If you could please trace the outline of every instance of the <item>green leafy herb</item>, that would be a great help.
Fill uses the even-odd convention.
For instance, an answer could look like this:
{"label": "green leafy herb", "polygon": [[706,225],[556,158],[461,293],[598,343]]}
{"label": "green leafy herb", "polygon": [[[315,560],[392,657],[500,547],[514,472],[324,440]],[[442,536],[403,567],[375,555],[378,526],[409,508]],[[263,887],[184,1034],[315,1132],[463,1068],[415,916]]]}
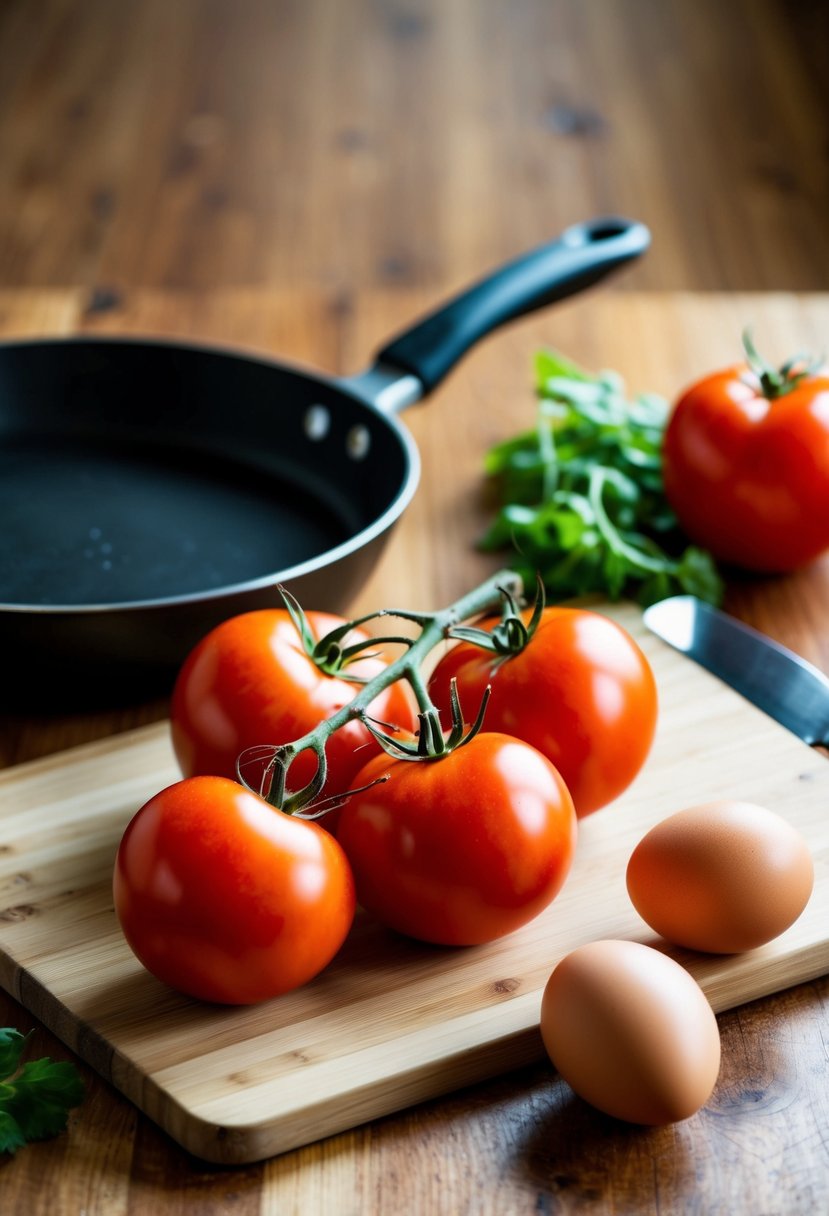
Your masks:
{"label": "green leafy herb", "polygon": [[48,1138],[65,1129],[69,1111],[83,1100],[83,1083],[76,1067],[70,1062],[54,1062],[46,1057],[21,1065],[22,1056],[29,1037],[11,1028],[0,1028],[0,1077],[4,1078],[0,1083],[0,1152],[13,1152],[30,1141]]}
{"label": "green leafy herb", "polygon": [[560,598],[600,591],[615,599],[633,595],[644,605],[683,591],[717,604],[722,596],[722,582],[711,554],[686,543],[663,490],[661,451],[668,414],[667,402],[654,394],[643,394],[628,402],[623,381],[614,371],[592,376],[554,351],[540,351],[535,360],[538,406],[535,428],[493,447],[486,456],[485,469],[497,490],[498,512],[480,545],[487,550],[514,549],[516,556],[509,559],[530,586],[539,573],[549,593]]}

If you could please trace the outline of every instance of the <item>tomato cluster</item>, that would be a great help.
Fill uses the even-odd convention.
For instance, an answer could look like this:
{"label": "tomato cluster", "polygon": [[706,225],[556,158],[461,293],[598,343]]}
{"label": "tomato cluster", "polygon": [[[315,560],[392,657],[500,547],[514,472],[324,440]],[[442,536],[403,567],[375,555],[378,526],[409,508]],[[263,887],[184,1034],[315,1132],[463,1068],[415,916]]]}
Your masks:
{"label": "tomato cluster", "polygon": [[[406,679],[369,680],[389,661],[373,655],[331,673],[315,656],[292,614],[278,610],[246,614],[220,625],[195,648],[180,672],[171,701],[172,738],[185,779],[156,794],[133,818],[120,844],[114,878],[115,905],[125,936],[138,958],[159,978],[184,992],[213,1002],[248,1003],[278,995],[309,980],[332,959],[349,932],[357,902],[391,929],[428,942],[457,946],[484,943],[511,932],[539,914],[554,898],[568,875],[575,847],[577,819],[616,798],[644,764],[656,721],[656,693],[650,667],[626,631],[596,612],[552,607],[536,613],[514,653],[495,653],[470,640],[458,643],[438,662],[427,693],[419,679],[419,734]],[[326,719],[336,719],[325,745],[327,778],[314,797],[349,794],[337,817],[287,813],[235,779],[239,754],[251,746],[300,744]],[[289,789],[312,782],[318,756],[310,749],[293,752],[287,772]],[[310,612],[303,620],[315,637],[333,629],[342,638],[348,622]],[[465,730],[459,705],[473,718],[490,684],[486,730]],[[368,679],[365,714],[347,720],[358,685],[348,682],[353,674]],[[494,617],[477,631],[484,643],[499,633]],[[438,740],[434,753],[422,747],[428,719]],[[359,648],[365,635],[348,635]],[[450,715],[456,724],[446,743]]]}

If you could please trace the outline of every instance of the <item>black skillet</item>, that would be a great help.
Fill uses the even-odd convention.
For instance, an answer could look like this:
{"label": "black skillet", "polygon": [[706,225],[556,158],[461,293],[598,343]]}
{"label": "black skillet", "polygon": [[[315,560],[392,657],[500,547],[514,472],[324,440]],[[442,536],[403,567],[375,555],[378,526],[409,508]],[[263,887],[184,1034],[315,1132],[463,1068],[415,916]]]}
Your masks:
{"label": "black skillet", "polygon": [[501,324],[591,285],[647,249],[650,234],[642,224],[603,218],[566,230],[558,239],[491,274],[389,343],[364,374],[338,381],[239,353],[159,341],[87,338],[9,342],[0,346],[0,624],[8,694],[23,672],[45,706],[60,690],[85,700],[91,690],[136,692],[167,676],[198,638],[227,616],[280,602],[275,586],[285,582],[307,606],[344,611],[376,560],[391,528],[414,494],[420,473],[417,448],[395,414],[431,391],[474,343]]}

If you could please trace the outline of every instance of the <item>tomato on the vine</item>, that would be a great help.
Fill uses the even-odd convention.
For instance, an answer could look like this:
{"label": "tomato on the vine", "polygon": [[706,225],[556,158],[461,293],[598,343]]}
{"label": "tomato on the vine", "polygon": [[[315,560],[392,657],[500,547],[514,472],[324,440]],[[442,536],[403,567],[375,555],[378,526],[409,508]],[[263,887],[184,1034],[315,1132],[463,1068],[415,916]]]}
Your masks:
{"label": "tomato on the vine", "polygon": [[354,882],[347,859],[334,838],[315,823],[286,815],[237,783],[222,777],[191,777],[168,787],[144,804],[129,823],[118,849],[113,882],[114,906],[127,942],[143,965],[159,979],[182,992],[212,1002],[250,1005],[303,985],[325,967],[339,950],[352,924],[355,907]]}
{"label": "tomato on the vine", "polygon": [[[506,657],[464,641],[453,648],[437,664],[429,686],[430,696],[445,718],[450,709],[450,681],[455,678],[461,703],[467,711],[479,703],[488,685],[493,689],[486,711],[486,728],[515,736],[534,746],[555,765],[569,788],[579,818],[608,804],[622,793],[639,773],[650,751],[656,727],[658,703],[655,681],[648,661],[630,634],[613,620],[590,610],[554,606],[543,609],[539,624],[524,649]],[[480,626],[489,633],[499,622],[495,617]],[[528,609],[521,617],[527,623],[532,615]]]}
{"label": "tomato on the vine", "polygon": [[419,940],[446,945],[476,945],[510,933],[539,914],[557,895],[569,871],[576,842],[576,817],[570,796],[558,772],[539,752],[519,740],[498,733],[479,733],[449,754],[430,760],[402,760],[383,755],[374,758],[357,776],[354,786],[363,786],[384,776],[388,779],[352,795],[342,810],[337,836],[352,866],[359,903],[387,926]]}
{"label": "tomato on the vine", "polygon": [[[301,636],[287,609],[264,609],[236,616],[219,625],[197,644],[184,662],[174,686],[171,703],[171,724],[174,749],[183,775],[214,775],[236,778],[238,756],[249,747],[292,743],[351,701],[362,686],[322,671],[307,653]],[[339,794],[348,789],[355,774],[379,748],[367,729],[359,721],[350,721],[332,735],[326,748],[327,780],[322,796]],[[407,687],[399,682],[379,694],[368,710],[373,717],[404,729],[413,729],[417,721]],[[309,784],[316,770],[316,756],[308,750],[297,756],[290,766],[289,785],[294,789]],[[341,617],[310,610],[305,616],[317,640],[346,623]],[[382,657],[366,655],[349,664],[348,671],[363,679],[374,677],[387,664]],[[369,638],[365,631],[355,630],[348,635],[348,644]]]}
{"label": "tomato on the vine", "polygon": [[762,364],[748,343],[749,361],[702,378],[683,393],[673,411],[664,437],[663,460],[665,492],[687,536],[724,562],[760,572],[788,572],[807,564],[829,547],[829,375],[792,363],[776,371]]}

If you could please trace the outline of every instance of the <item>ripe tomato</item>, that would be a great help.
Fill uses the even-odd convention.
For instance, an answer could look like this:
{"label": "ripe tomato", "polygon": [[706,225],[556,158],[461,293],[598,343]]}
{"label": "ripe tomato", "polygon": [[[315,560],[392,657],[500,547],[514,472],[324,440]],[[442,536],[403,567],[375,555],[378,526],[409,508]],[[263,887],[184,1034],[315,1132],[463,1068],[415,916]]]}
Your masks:
{"label": "ripe tomato", "polygon": [[708,376],[691,386],[678,400],[666,430],[663,451],[664,484],[667,496],[687,536],[721,560],[756,571],[786,572],[807,564],[829,547],[829,375],[809,374],[771,400],[765,393],[771,391],[749,367],[741,364]]}
{"label": "ripe tomato", "polygon": [[[527,647],[507,659],[462,641],[439,661],[428,688],[446,723],[449,711],[451,678],[456,677],[461,706],[473,717],[488,684],[493,688],[485,719],[487,728],[512,735],[534,746],[555,765],[569,788],[579,818],[611,802],[630,784],[643,766],[653,740],[657,717],[657,691],[652,671],[641,649],[622,627],[598,613],[565,607],[547,607]],[[488,631],[499,622],[494,618],[480,626]],[[526,623],[532,614],[521,614]]]}
{"label": "ripe tomato", "polygon": [[576,840],[576,819],[570,795],[557,771],[539,752],[518,740],[500,734],[482,733],[440,759],[424,761],[397,760],[385,755],[375,757],[357,776],[354,785],[363,785],[387,773],[389,780],[356,794],[343,806],[337,837],[353,867],[359,903],[389,927],[420,940],[447,945],[481,944],[513,931],[539,914],[558,893],[570,868]]}
{"label": "ripe tomato", "polygon": [[[265,610],[243,614],[223,622],[198,643],[185,661],[175,683],[171,704],[172,743],[183,775],[214,775],[235,778],[238,755],[250,746],[287,744],[300,738],[352,700],[361,686],[322,672],[304,650],[302,640],[286,609]],[[363,724],[352,721],[334,733],[325,749],[329,772],[323,795],[347,791],[355,774],[379,748]],[[374,701],[369,712],[376,718],[412,730],[417,722],[406,686],[396,683]],[[316,770],[316,758],[310,751],[299,755],[290,767],[288,786],[294,790],[310,782]],[[344,623],[342,618],[319,612],[307,612],[307,619],[317,639]],[[372,677],[383,668],[384,659],[366,656],[350,665],[349,670],[362,677]],[[355,630],[348,642],[367,637],[363,631]]]}
{"label": "ripe tomato", "polygon": [[351,926],[355,908],[354,884],[348,862],[334,838],[315,823],[286,815],[237,783],[221,777],[196,777],[173,784],[148,801],[129,823],[118,850],[113,881],[115,908],[127,942],[143,965],[159,979],[184,993],[213,1002],[250,1005],[303,985],[325,967],[339,949]]}

